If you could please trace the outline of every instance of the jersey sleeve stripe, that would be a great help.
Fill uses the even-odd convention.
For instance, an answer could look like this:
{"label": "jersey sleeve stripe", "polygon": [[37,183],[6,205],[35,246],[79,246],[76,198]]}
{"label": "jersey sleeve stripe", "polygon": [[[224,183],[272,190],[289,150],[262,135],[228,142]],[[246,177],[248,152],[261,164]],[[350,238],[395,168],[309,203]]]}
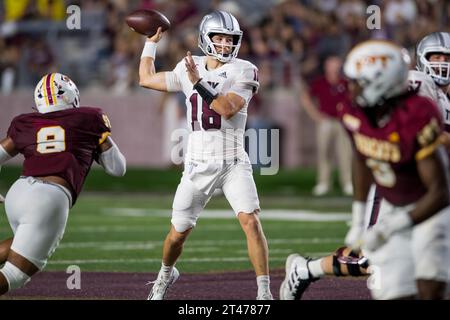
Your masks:
{"label": "jersey sleeve stripe", "polygon": [[111,135],[111,133],[109,132],[104,132],[99,140],[99,145],[103,143],[107,138],[107,137]]}

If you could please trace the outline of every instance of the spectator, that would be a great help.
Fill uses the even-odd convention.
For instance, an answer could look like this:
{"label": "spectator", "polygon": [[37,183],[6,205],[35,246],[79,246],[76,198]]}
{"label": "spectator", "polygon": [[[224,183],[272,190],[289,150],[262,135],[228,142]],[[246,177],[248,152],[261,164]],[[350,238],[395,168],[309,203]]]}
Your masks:
{"label": "spectator", "polygon": [[9,95],[13,89],[16,82],[17,67],[20,57],[20,52],[18,46],[14,43],[14,39],[8,39],[4,40],[0,38],[0,76],[1,74],[0,83],[0,92],[4,95]]}
{"label": "spectator", "polygon": [[415,1],[411,0],[387,0],[385,8],[384,13],[386,17],[386,20],[389,25],[394,26],[402,25],[406,23],[411,23],[416,19],[417,15],[417,9]]}
{"label": "spectator", "polygon": [[29,49],[27,63],[29,71],[29,75],[32,83],[37,83],[42,76],[42,74],[50,73],[55,70],[55,59],[53,53],[48,45],[44,39],[38,38],[33,40]]}
{"label": "spectator", "polygon": [[111,77],[110,81],[113,88],[113,92],[118,95],[126,93],[130,88],[133,82],[132,73],[132,67],[131,63],[133,57],[131,56],[128,48],[129,44],[121,37],[117,37],[115,44],[115,50],[111,58],[110,63]]}
{"label": "spectator", "polygon": [[[342,63],[342,59],[338,56],[328,56],[324,63],[324,74],[313,81],[310,88],[310,94],[305,89],[301,94],[301,103],[311,118],[316,122],[317,130],[317,168],[318,170],[317,183],[313,190],[313,195],[318,196],[324,195],[330,191],[331,185],[331,167],[333,158],[330,153],[330,148],[335,145],[338,159],[340,183],[342,190],[345,195],[352,195],[353,191],[351,177],[351,146],[347,136],[340,122],[337,118],[337,105],[347,99],[347,82],[340,73]],[[311,96],[316,98],[318,102],[313,102]]]}

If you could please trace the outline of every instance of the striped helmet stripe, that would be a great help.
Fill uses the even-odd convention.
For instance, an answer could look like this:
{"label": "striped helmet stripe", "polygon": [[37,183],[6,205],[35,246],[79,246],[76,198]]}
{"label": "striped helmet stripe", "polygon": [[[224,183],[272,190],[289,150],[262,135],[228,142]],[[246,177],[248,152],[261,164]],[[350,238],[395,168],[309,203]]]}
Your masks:
{"label": "striped helmet stripe", "polygon": [[450,49],[450,34],[448,33],[444,33],[444,44],[446,48]]}
{"label": "striped helmet stripe", "polygon": [[46,85],[48,78],[49,80],[49,75],[47,74],[44,78],[42,84],[42,91],[44,92],[42,92],[44,96],[46,103],[47,106],[49,106],[49,102],[48,91],[46,89]]}
{"label": "striped helmet stripe", "polygon": [[227,12],[227,14],[229,17],[231,24],[229,29],[232,30],[234,30],[234,24],[233,19],[231,14]]}
{"label": "striped helmet stripe", "polygon": [[440,45],[446,48],[450,48],[450,38],[448,33],[441,32],[437,32],[439,44]]}
{"label": "striped helmet stripe", "polygon": [[224,17],[225,22],[225,26],[224,27],[229,30],[233,29],[232,28],[232,20],[229,15],[228,13],[221,13]]}
{"label": "striped helmet stripe", "polygon": [[54,80],[56,75],[55,73],[52,73],[50,82],[50,86],[52,95],[53,104],[55,104],[57,103],[56,94],[57,88],[56,88]]}
{"label": "striped helmet stripe", "polygon": [[45,85],[46,89],[45,89],[47,101],[48,101],[48,105],[51,105],[55,103],[56,101],[53,100],[53,94],[52,85],[54,78],[54,74],[49,74],[48,76],[47,74],[45,81]]}
{"label": "striped helmet stripe", "polygon": [[222,12],[220,11],[217,12],[221,20],[222,27],[225,28],[226,28],[226,23],[225,18]]}

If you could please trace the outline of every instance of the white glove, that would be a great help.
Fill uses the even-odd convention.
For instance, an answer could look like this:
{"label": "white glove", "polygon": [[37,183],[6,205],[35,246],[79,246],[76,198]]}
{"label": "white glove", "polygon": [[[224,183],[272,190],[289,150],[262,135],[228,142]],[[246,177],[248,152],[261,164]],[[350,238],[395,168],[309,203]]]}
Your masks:
{"label": "white glove", "polygon": [[359,243],[366,229],[364,223],[365,219],[366,203],[361,201],[354,201],[352,204],[352,222],[351,227],[347,233],[345,238],[345,242],[346,246],[352,248],[359,247],[358,243]]}
{"label": "white glove", "polygon": [[394,233],[398,232],[411,227],[414,224],[408,212],[404,211],[386,217],[378,222],[378,223],[368,230],[367,230],[362,239],[361,245],[363,249],[370,251],[375,251],[382,247]]}

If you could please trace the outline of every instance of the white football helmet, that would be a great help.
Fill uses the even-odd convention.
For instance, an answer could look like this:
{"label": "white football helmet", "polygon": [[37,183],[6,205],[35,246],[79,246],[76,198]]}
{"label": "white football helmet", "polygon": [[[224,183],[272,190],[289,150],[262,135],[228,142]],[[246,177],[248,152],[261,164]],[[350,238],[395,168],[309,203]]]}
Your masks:
{"label": "white football helmet", "polygon": [[450,54],[450,33],[444,32],[433,32],[422,39],[418,44],[416,48],[416,69],[430,75],[436,83],[441,86],[445,86],[450,84],[450,62],[429,62],[429,55],[433,53]]}
{"label": "white football helmet", "polygon": [[78,108],[80,102],[79,91],[73,81],[68,77],[59,73],[52,73],[46,75],[40,80],[35,89],[34,95],[36,107],[39,113],[46,113],[73,108]]}
{"label": "white football helmet", "polygon": [[[198,45],[205,55],[212,56],[222,62],[226,63],[232,60],[237,56],[241,43],[243,33],[236,18],[231,14],[227,12],[218,10],[204,16],[200,24],[199,33]],[[219,53],[216,50],[215,45],[221,45],[213,43],[211,38],[215,34],[224,34],[233,36],[233,45],[231,45],[231,53],[227,54]]]}
{"label": "white football helmet", "polygon": [[355,81],[359,84],[361,91],[356,98],[356,103],[362,107],[372,107],[381,103],[385,100],[400,94],[407,90],[407,82],[409,66],[411,61],[409,55],[406,50],[391,42],[380,40],[370,40],[361,43],[354,47],[347,56],[344,66],[344,72],[347,77]]}

